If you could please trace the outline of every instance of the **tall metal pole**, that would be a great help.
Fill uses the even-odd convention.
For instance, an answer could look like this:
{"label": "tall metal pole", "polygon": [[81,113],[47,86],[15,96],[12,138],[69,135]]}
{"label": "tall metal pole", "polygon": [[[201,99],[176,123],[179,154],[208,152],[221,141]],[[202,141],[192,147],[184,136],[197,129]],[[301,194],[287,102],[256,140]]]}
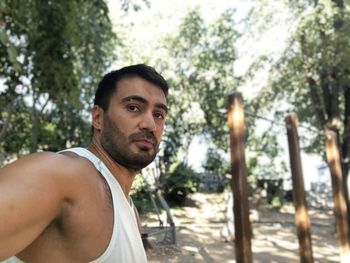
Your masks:
{"label": "tall metal pole", "polygon": [[327,159],[331,174],[333,194],[334,205],[334,209],[336,221],[336,228],[338,235],[340,246],[341,262],[350,262],[349,245],[348,234],[347,209],[343,187],[343,181],[342,172],[337,141],[337,134],[332,131],[327,131],[326,136],[326,149]]}
{"label": "tall metal pole", "polygon": [[293,191],[293,198],[295,209],[295,223],[297,228],[297,232],[299,243],[299,247],[300,263],[310,263],[314,262],[313,258],[312,247],[311,233],[310,224],[310,219],[308,214],[302,169],[302,166],[300,154],[299,139],[297,127],[298,125],[298,117],[294,114],[286,117],[285,121],[286,123],[288,140],[290,157],[290,162],[292,175]]}
{"label": "tall metal pole", "polygon": [[245,162],[244,131],[245,130],[244,119],[243,100],[240,94],[235,93],[230,95],[229,96],[229,102],[228,119],[230,134],[231,162],[231,169],[232,173],[231,186],[233,191],[234,203],[233,211],[234,209],[235,233],[235,247],[236,261],[240,263],[252,263],[252,256],[251,245],[252,231],[249,216],[248,189],[247,184],[247,175]]}

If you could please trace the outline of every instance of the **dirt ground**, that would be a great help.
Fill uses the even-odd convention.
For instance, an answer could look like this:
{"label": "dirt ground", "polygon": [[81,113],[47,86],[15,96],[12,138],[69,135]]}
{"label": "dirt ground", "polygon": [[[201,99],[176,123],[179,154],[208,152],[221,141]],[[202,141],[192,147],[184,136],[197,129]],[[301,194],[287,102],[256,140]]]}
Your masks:
{"label": "dirt ground", "polygon": [[[234,247],[234,242],[225,242],[220,233],[224,226],[226,221],[226,205],[223,194],[209,194],[197,193],[192,195],[187,205],[179,209],[172,209],[176,230],[177,245],[172,247],[151,249],[147,251],[148,258],[149,262],[179,262],[183,263],[202,262],[214,262],[227,263],[235,262]],[[294,221],[293,207],[285,207],[279,211],[263,209],[259,209],[259,216],[256,222],[252,223],[253,233],[252,245],[253,261],[257,263],[290,262],[300,262],[299,255],[299,248]],[[340,262],[338,242],[335,231],[334,217],[332,211],[309,210],[309,214],[312,222],[312,239],[314,262]],[[155,213],[149,213],[142,216],[142,227],[158,226],[158,221]],[[164,213],[161,217],[165,218]]]}

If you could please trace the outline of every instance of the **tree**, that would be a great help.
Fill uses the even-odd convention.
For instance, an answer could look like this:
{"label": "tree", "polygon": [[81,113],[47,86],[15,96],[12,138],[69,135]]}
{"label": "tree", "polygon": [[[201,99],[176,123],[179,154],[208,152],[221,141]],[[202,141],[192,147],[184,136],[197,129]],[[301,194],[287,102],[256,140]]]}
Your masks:
{"label": "tree", "polygon": [[159,64],[173,72],[169,79],[171,88],[169,96],[170,115],[167,127],[165,150],[165,157],[169,164],[172,156],[176,155],[179,147],[187,151],[194,135],[205,134],[209,135],[216,145],[226,150],[228,144],[227,129],[227,118],[225,114],[227,94],[236,88],[236,80],[233,74],[233,65],[236,57],[235,52],[235,41],[237,37],[237,33],[234,28],[233,11],[229,10],[223,13],[217,21],[209,25],[206,24],[197,10],[191,10],[183,20],[176,36],[166,39],[166,44],[170,59],[169,61],[160,60]]}
{"label": "tree", "polygon": [[[289,45],[282,57],[271,69],[271,88],[265,90],[261,97],[278,99],[282,98],[289,103],[291,110],[295,111],[303,122],[321,131],[333,130],[337,135],[343,171],[344,183],[348,179],[350,164],[350,88],[349,81],[350,59],[348,55],[349,51],[350,31],[350,2],[340,0],[308,1],[291,1],[290,6],[295,13],[300,18],[295,31],[291,37]],[[324,155],[323,138],[320,132],[315,134],[308,150]],[[345,190],[348,202],[349,221],[350,223],[350,209],[347,184],[344,184]]]}
{"label": "tree", "polygon": [[1,91],[0,104],[4,110],[0,114],[1,125],[0,144],[7,154],[31,152],[41,149],[57,150],[63,147],[86,142],[90,128],[82,116],[91,104],[85,102],[90,98],[102,73],[107,69],[114,57],[113,46],[118,43],[108,16],[108,8],[104,1],[100,0],[86,2],[77,0],[73,1],[24,1],[0,1],[0,55],[0,78],[5,85]]}
{"label": "tree", "polygon": [[223,177],[227,174],[230,173],[229,163],[217,149],[209,148],[206,155],[206,160],[204,165],[203,166],[206,171],[213,174]]}

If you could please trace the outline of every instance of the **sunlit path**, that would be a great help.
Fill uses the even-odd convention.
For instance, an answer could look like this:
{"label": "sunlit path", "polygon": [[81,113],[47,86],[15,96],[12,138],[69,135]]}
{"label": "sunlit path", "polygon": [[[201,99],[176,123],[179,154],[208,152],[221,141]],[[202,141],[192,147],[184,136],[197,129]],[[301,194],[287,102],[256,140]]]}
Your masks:
{"label": "sunlit path", "polygon": [[[177,232],[178,246],[174,248],[166,248],[149,250],[148,253],[149,262],[221,262],[225,263],[234,262],[234,247],[233,243],[228,243],[220,236],[220,232],[225,223],[225,208],[224,194],[209,194],[197,193],[192,195],[190,200],[186,205],[181,208],[172,209],[177,227]],[[293,208],[292,206],[284,206],[279,213],[277,210],[260,209],[259,214],[259,220],[252,224],[254,235],[252,241],[253,260],[257,263],[284,262],[299,263],[298,243],[295,231]],[[339,262],[339,253],[334,224],[334,217],[330,211],[311,210],[310,215],[312,222],[312,235],[314,256],[315,262]],[[148,214],[142,218],[143,225],[157,225],[156,215]]]}

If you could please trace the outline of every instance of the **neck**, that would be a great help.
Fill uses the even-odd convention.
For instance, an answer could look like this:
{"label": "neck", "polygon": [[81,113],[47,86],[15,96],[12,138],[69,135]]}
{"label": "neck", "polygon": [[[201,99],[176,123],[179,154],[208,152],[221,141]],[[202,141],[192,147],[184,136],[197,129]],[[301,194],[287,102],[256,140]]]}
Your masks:
{"label": "neck", "polygon": [[111,158],[111,156],[106,152],[102,146],[97,140],[93,139],[91,144],[86,148],[93,153],[105,164],[112,174],[116,179],[120,185],[126,197],[128,197],[134,179],[138,171],[130,169],[127,168],[121,165]]}

